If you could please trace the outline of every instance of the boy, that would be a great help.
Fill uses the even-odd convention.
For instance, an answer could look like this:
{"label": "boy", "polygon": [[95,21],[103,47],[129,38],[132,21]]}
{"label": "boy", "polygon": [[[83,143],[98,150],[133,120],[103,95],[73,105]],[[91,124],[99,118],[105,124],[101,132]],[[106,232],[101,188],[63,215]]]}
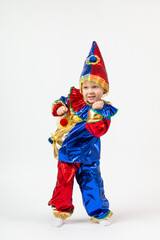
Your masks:
{"label": "boy", "polygon": [[75,176],[81,190],[84,205],[88,214],[93,222],[99,223],[103,225],[108,225],[108,219],[112,216],[112,212],[109,209],[109,203],[104,194],[103,181],[101,177],[99,164],[100,154],[100,137],[106,133],[110,125],[110,119],[118,110],[100,98],[109,91],[109,86],[107,74],[103,60],[100,52],[97,43],[93,42],[90,52],[85,62],[80,81],[80,90],[72,87],[67,98],[63,97],[53,103],[52,108],[52,112],[53,116],[61,116],[58,127],[54,135],[49,140],[54,146],[54,155],[58,160],[58,169],[57,182],[51,199],[48,204],[52,206],[54,216],[58,219],[57,226],[63,225],[63,219],[70,217],[74,209],[72,202],[72,195],[74,176]]}

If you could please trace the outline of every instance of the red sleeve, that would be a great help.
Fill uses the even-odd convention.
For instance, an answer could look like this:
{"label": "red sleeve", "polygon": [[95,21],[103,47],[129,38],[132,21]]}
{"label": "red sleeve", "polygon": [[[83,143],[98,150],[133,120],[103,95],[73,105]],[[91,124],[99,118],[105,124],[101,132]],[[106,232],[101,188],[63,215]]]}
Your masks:
{"label": "red sleeve", "polygon": [[52,110],[52,114],[53,116],[57,116],[58,117],[63,115],[58,115],[57,113],[57,109],[62,106],[65,106],[63,104],[59,103],[60,104],[56,104]]}
{"label": "red sleeve", "polygon": [[86,126],[86,128],[92,135],[96,137],[100,137],[105,134],[108,130],[110,125],[110,120],[108,119],[104,119],[98,122],[92,123],[86,123],[85,128]]}

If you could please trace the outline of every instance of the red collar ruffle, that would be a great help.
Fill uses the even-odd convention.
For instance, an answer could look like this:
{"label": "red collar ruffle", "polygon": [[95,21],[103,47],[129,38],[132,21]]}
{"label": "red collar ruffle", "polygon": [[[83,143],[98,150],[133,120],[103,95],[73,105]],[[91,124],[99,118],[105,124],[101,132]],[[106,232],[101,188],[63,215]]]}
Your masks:
{"label": "red collar ruffle", "polygon": [[80,110],[85,106],[87,105],[85,101],[84,100],[83,96],[80,92],[80,90],[75,88],[76,87],[71,87],[70,91],[70,95],[69,93],[68,98],[71,109],[77,113]]}

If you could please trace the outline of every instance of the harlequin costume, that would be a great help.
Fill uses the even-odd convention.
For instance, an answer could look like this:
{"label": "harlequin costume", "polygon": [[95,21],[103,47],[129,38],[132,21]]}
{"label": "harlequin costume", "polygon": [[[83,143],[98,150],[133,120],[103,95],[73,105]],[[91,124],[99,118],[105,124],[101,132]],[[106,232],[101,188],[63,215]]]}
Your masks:
{"label": "harlequin costume", "polygon": [[109,86],[107,74],[103,60],[100,51],[96,42],[93,42],[91,49],[85,63],[80,79],[80,89],[72,87],[67,97],[62,96],[59,100],[55,101],[52,106],[52,115],[59,117],[57,114],[57,109],[62,106],[66,106],[69,110],[65,115],[61,116],[58,123],[58,127],[54,135],[49,138],[49,142],[53,144],[54,150],[54,155],[58,160],[58,169],[57,182],[51,199],[48,204],[52,206],[55,217],[56,216],[64,219],[68,217],[73,213],[74,207],[72,203],[72,194],[74,178],[75,176],[80,188],[85,208],[92,221],[96,221],[109,217],[113,214],[109,209],[109,203],[105,196],[104,191],[103,182],[100,171],[100,137],[106,133],[110,125],[111,117],[115,115],[118,110],[108,102],[104,101],[103,109],[94,110],[84,99],[81,90],[82,84],[86,81],[94,81],[99,84],[104,88],[106,94],[109,90]]}

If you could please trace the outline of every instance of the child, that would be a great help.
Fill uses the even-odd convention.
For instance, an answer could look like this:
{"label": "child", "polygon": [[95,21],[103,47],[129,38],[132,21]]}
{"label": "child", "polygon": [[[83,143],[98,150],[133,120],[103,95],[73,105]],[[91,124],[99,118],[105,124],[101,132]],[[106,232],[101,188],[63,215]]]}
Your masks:
{"label": "child", "polygon": [[107,74],[103,60],[100,51],[96,42],[93,42],[90,52],[85,62],[83,70],[80,79],[80,89],[71,88],[68,97],[62,97],[53,103],[52,108],[52,115],[60,118],[56,132],[49,140],[54,145],[54,155],[58,160],[58,169],[57,182],[51,199],[48,204],[53,207],[53,213],[57,220],[57,226],[63,225],[63,220],[71,216],[74,210],[74,207],[72,203],[72,195],[74,176],[75,176],[81,191],[84,205],[88,214],[91,218],[91,221],[99,223],[103,225],[108,225],[108,219],[112,216],[112,212],[109,209],[109,203],[104,194],[103,182],[100,171],[100,137],[106,133],[110,125],[111,117],[116,114],[117,109],[109,104],[109,103],[101,99],[109,90],[109,86]]}

